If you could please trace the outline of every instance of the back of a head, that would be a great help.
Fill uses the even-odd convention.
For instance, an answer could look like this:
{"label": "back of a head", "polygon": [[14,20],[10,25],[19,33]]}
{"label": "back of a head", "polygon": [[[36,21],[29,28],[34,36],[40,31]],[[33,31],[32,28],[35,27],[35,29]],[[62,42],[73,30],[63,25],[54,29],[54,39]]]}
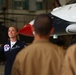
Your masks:
{"label": "back of a head", "polygon": [[49,34],[49,33],[52,28],[52,21],[51,17],[47,14],[41,14],[37,16],[35,20],[34,25],[35,33],[41,35],[39,36],[44,36],[48,34]]}

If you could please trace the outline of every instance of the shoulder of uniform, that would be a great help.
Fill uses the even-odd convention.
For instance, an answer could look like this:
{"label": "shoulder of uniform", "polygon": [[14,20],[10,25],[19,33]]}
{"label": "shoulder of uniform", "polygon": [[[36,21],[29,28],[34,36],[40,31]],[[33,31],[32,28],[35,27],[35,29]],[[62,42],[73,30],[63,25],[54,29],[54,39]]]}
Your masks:
{"label": "shoulder of uniform", "polygon": [[69,54],[76,53],[76,44],[72,44],[74,45],[69,46],[67,50],[68,55]]}

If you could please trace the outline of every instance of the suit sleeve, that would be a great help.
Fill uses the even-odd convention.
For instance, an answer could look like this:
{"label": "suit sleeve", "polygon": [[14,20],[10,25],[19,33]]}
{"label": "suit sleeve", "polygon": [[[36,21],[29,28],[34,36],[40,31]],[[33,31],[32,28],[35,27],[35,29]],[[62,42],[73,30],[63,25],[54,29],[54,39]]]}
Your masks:
{"label": "suit sleeve", "polygon": [[4,57],[5,59],[4,52],[4,45],[1,45],[0,48],[0,62],[3,61]]}
{"label": "suit sleeve", "polygon": [[1,45],[0,48],[0,52],[4,51],[4,45]]}

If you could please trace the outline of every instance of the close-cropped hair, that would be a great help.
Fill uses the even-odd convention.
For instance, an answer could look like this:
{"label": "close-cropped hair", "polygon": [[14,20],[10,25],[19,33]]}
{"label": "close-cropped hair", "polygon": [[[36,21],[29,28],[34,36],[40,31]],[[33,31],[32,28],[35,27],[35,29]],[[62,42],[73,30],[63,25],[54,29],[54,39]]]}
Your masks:
{"label": "close-cropped hair", "polygon": [[35,19],[34,24],[35,33],[36,33],[42,36],[45,35],[47,35],[50,31],[52,28],[52,18],[47,14],[42,14],[38,15]]}

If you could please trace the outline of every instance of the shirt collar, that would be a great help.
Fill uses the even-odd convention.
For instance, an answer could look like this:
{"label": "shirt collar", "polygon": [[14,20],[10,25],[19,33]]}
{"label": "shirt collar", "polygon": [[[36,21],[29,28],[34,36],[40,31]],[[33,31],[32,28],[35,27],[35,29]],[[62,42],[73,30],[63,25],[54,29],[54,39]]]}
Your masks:
{"label": "shirt collar", "polygon": [[34,43],[38,43],[43,42],[41,43],[48,42],[50,41],[46,39],[40,39],[42,40],[34,41],[32,42]]}

